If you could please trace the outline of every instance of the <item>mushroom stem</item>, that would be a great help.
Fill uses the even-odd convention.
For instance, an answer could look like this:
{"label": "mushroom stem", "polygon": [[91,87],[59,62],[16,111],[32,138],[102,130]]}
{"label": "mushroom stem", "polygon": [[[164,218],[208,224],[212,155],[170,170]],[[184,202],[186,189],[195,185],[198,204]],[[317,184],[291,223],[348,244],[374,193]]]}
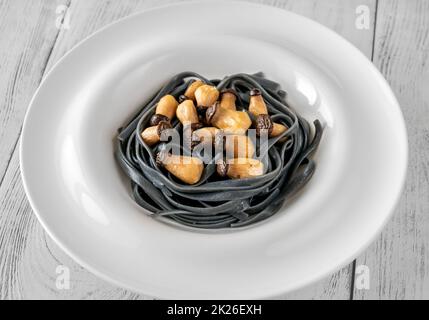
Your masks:
{"label": "mushroom stem", "polygon": [[225,135],[224,138],[224,146],[227,158],[252,158],[255,152],[255,148],[253,143],[251,139],[247,136],[243,135]]}
{"label": "mushroom stem", "polygon": [[240,135],[245,134],[250,127],[252,123],[249,116],[246,112],[229,110],[230,109],[221,108],[218,102],[206,110],[206,122],[218,128],[223,130],[226,134],[236,134]]}
{"label": "mushroom stem", "polygon": [[256,119],[255,124],[256,130],[256,134],[259,136],[264,133],[268,133],[269,137],[274,137],[278,136],[288,129],[283,124],[274,123],[268,113],[268,110],[265,102],[259,89],[253,89],[250,93],[251,98],[249,105],[249,111]]}
{"label": "mushroom stem", "polygon": [[150,123],[151,126],[156,126],[159,122],[164,121],[171,121],[174,117],[175,116],[177,107],[178,107],[178,103],[174,96],[170,95],[166,95],[160,99],[158,103],[156,108],[155,115],[151,118]]}
{"label": "mushroom stem", "polygon": [[249,111],[256,119],[259,115],[264,114],[268,114],[268,109],[265,102],[259,89],[254,89],[250,91]]}
{"label": "mushroom stem", "polygon": [[236,105],[237,95],[234,89],[225,89],[221,91],[221,95],[220,106],[223,108],[228,109],[234,111],[236,111]]}
{"label": "mushroom stem", "polygon": [[204,127],[193,132],[192,135],[192,141],[193,143],[197,143],[210,142],[210,143],[214,142],[214,140],[216,136],[220,131],[220,130],[214,127]]}
{"label": "mushroom stem", "polygon": [[276,137],[282,134],[289,129],[285,126],[281,124],[277,123],[273,123],[273,129],[271,133],[270,137]]}
{"label": "mushroom stem", "polygon": [[195,97],[197,104],[198,107],[203,108],[207,108],[214,104],[218,99],[219,97],[219,92],[216,87],[209,85],[201,85],[195,92]]}
{"label": "mushroom stem", "polygon": [[162,151],[157,154],[157,163],[177,178],[183,182],[191,185],[197,183],[201,178],[204,168],[204,164],[200,159],[193,157],[173,155]]}
{"label": "mushroom stem", "polygon": [[264,166],[262,162],[258,160],[254,159],[246,158],[237,158],[235,159],[231,159],[226,161],[222,161],[217,164],[217,171],[219,175],[223,177],[227,176],[232,179],[239,179],[250,178],[260,176],[264,174]]}
{"label": "mushroom stem", "polygon": [[185,126],[190,125],[192,124],[199,123],[198,113],[192,100],[188,99],[184,101],[177,107],[176,114],[177,117],[184,127]]}
{"label": "mushroom stem", "polygon": [[204,84],[204,82],[198,79],[198,80],[193,81],[188,87],[184,94],[187,98],[192,100],[195,101],[195,91]]}
{"label": "mushroom stem", "polygon": [[172,128],[170,123],[169,122],[161,121],[158,125],[149,127],[144,130],[141,134],[143,140],[148,146],[152,146],[159,142],[163,131]]}

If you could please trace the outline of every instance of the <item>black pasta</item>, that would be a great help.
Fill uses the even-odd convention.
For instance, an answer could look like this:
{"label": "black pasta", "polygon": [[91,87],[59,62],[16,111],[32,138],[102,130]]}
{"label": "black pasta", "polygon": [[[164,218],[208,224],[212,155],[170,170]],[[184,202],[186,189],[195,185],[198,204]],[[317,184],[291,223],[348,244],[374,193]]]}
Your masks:
{"label": "black pasta", "polygon": [[[206,229],[233,228],[242,227],[261,221],[275,214],[289,198],[310,180],[315,171],[315,162],[311,159],[321,140],[323,129],[319,120],[314,121],[314,135],[311,134],[310,124],[296,113],[285,101],[286,94],[277,83],[265,78],[262,73],[252,74],[236,74],[220,80],[209,80],[193,72],[183,72],[173,77],[140,111],[125,127],[119,130],[115,155],[121,168],[131,180],[133,196],[136,202],[153,217],[164,217],[163,221],[172,222],[191,227]],[[238,96],[238,105],[245,110],[250,98],[249,91],[257,88],[266,102],[271,119],[288,127],[287,131],[276,137],[269,139],[267,155],[264,159],[264,166],[269,170],[261,176],[245,179],[223,180],[216,177],[217,154],[206,164],[200,181],[192,186],[181,183],[166,173],[157,165],[156,156],[162,147],[162,143],[149,147],[141,138],[142,131],[150,122],[159,99],[169,93],[177,99],[184,94],[189,85],[195,78],[214,86],[220,91],[224,89],[234,89]],[[179,131],[181,124],[174,120],[171,125]]]}

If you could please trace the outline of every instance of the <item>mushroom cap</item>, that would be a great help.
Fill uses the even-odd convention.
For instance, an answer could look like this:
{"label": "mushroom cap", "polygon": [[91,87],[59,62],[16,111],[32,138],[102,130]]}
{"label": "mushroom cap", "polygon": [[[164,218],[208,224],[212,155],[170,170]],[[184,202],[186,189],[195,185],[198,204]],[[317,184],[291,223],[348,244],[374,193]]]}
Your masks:
{"label": "mushroom cap", "polygon": [[207,107],[206,114],[206,123],[210,125],[213,117],[216,113],[220,106],[219,102],[216,102],[215,104],[208,108]]}
{"label": "mushroom cap", "polygon": [[189,100],[189,98],[185,95],[180,95],[178,99],[179,104],[187,100]]}
{"label": "mushroom cap", "polygon": [[228,165],[225,160],[224,160],[217,162],[217,172],[219,176],[224,177],[227,175],[228,169]]}
{"label": "mushroom cap", "polygon": [[272,135],[271,134],[273,130],[273,126],[274,126],[270,116],[267,114],[259,114],[256,120],[256,135],[259,136],[260,136],[262,132],[266,131],[268,135]]}
{"label": "mushroom cap", "polygon": [[232,94],[237,98],[238,98],[238,94],[237,94],[236,90],[235,90],[231,88],[227,88],[220,91],[222,92],[220,92],[221,96],[224,94],[228,93]]}
{"label": "mushroom cap", "polygon": [[151,119],[150,122],[150,126],[156,126],[161,122],[169,122],[170,120],[167,116],[160,114],[154,114]]}
{"label": "mushroom cap", "polygon": [[204,127],[205,126],[201,123],[193,123],[189,126],[191,127],[191,132],[195,131]]}
{"label": "mushroom cap", "polygon": [[165,121],[160,121],[157,126],[157,133],[160,138],[161,136],[163,131],[169,129],[173,128],[172,127],[170,123]]}
{"label": "mushroom cap", "polygon": [[252,89],[250,92],[250,96],[258,96],[262,95],[262,93],[260,89],[256,88]]}
{"label": "mushroom cap", "polygon": [[170,154],[166,151],[168,150],[162,149],[164,150],[159,151],[156,156],[156,164],[159,166],[163,166],[163,163],[169,155]]}

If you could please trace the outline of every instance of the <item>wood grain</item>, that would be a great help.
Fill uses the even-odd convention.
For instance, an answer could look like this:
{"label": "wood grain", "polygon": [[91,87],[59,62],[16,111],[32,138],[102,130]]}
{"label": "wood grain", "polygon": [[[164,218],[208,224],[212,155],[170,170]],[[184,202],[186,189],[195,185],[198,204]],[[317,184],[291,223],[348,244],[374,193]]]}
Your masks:
{"label": "wood grain", "polygon": [[39,0],[32,1],[19,0],[15,1],[0,1],[0,32],[1,36],[0,53],[0,171],[0,182],[3,176],[9,161],[16,147],[24,115],[29,102],[40,82],[54,43],[59,31],[55,26],[55,11],[51,9],[54,2]]}
{"label": "wood grain", "polygon": [[[143,9],[176,1],[169,0],[159,1],[130,0],[118,1],[96,0],[72,0],[68,3],[70,18],[70,29],[58,31],[55,27],[55,10],[60,1],[36,1],[28,8],[30,1],[0,1],[0,35],[7,33],[13,34],[13,38],[19,38],[18,44],[14,44],[12,40],[7,44],[15,48],[8,53],[1,44],[0,59],[1,76],[5,77],[7,85],[1,87],[4,81],[0,81],[0,97],[5,97],[5,102],[0,111],[0,122],[9,125],[1,134],[0,176],[5,176],[0,186],[0,286],[0,298],[5,299],[25,298],[60,299],[136,299],[147,298],[106,283],[79,266],[62,252],[44,232],[33,214],[24,194],[19,173],[19,163],[17,150],[13,151],[17,141],[26,107],[42,76],[48,70],[71,48],[94,31],[120,18]],[[263,0],[255,2],[261,2],[293,11],[314,19],[337,31],[353,43],[369,57],[372,51],[373,30],[356,30],[355,25],[355,10],[358,5],[368,5],[371,13],[375,14],[375,0],[355,0],[351,1],[331,0],[279,1]],[[306,288],[278,298],[285,299],[349,299],[351,290],[352,269],[350,265],[332,276]],[[67,265],[71,270],[71,290],[57,290],[55,285],[56,275],[55,270],[58,265]],[[22,24],[22,34],[14,32],[13,23]],[[33,14],[20,16],[21,10],[30,10]],[[22,58],[18,58],[22,52],[27,52]],[[15,61],[5,65],[4,61]],[[19,43],[29,44],[19,46]]]}
{"label": "wood grain", "polygon": [[429,2],[416,0],[408,1],[379,0],[374,55],[374,63],[387,79],[395,93],[401,106],[407,126],[409,141],[409,163],[407,180],[404,192],[393,218],[384,230],[378,240],[358,259],[356,263],[367,265],[370,270],[370,290],[355,290],[354,295],[355,299],[429,299],[429,258],[428,254],[429,240],[429,111]]}

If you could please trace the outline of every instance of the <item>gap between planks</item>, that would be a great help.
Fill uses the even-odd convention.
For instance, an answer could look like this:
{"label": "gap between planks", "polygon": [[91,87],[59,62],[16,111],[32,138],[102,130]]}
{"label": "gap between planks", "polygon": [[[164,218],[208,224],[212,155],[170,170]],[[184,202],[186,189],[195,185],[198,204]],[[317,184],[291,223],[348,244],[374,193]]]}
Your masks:
{"label": "gap between planks", "polygon": [[[41,71],[41,76],[38,82],[39,86],[47,72],[47,68],[49,64],[52,54],[58,41],[60,35],[63,30],[60,27],[55,37],[43,67]],[[0,179],[0,188],[3,183],[5,177],[11,163],[12,158],[18,147],[22,131],[22,124],[21,124],[17,137],[4,170]],[[72,0],[67,0],[69,1],[65,4],[67,8],[67,9],[64,15],[64,18],[66,15],[68,10],[69,10]],[[14,87],[17,80],[16,81],[16,77],[15,75],[14,85]],[[18,75],[18,70],[17,73]]]}

